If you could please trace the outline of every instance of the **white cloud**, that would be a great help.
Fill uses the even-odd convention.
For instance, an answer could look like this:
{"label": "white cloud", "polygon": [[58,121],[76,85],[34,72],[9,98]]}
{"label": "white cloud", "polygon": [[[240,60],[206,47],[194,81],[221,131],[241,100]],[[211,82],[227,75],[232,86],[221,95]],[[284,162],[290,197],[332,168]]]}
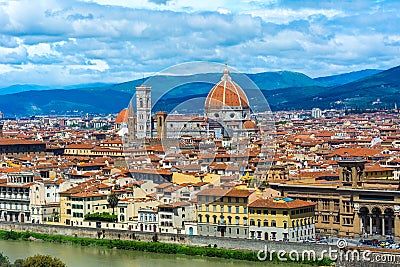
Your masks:
{"label": "white cloud", "polygon": [[226,62],[244,72],[282,70],[298,71],[314,76],[326,75],[366,68],[385,68],[400,64],[399,50],[400,42],[398,31],[400,25],[399,2],[382,2],[374,4],[367,0],[354,1],[277,1],[245,0],[241,1],[221,0],[160,0],[137,0],[133,1],[117,0],[70,1],[52,0],[21,0],[5,2],[0,5],[0,86],[18,83],[67,84],[98,82],[121,82],[141,77],[145,73],[155,73],[170,66],[184,62],[201,61]]}

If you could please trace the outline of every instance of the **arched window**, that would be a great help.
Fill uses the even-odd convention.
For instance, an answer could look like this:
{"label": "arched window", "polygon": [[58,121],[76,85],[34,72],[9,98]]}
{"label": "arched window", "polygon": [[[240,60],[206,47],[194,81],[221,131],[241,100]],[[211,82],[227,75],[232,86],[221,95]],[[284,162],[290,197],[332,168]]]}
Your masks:
{"label": "arched window", "polygon": [[264,220],[263,225],[264,227],[268,227],[268,220]]}
{"label": "arched window", "polygon": [[139,107],[142,108],[143,108],[143,100],[141,97],[139,100]]}

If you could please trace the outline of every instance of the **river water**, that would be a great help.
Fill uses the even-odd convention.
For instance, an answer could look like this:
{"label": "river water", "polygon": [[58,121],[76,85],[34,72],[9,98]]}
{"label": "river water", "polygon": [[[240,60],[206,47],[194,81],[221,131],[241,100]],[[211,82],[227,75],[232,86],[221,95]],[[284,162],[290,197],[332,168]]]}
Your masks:
{"label": "river water", "polygon": [[56,243],[0,240],[0,252],[8,256],[12,263],[16,259],[22,259],[37,254],[44,254],[59,258],[69,267],[100,267],[104,266],[121,267],[215,267],[220,267],[269,266],[283,266],[265,262],[252,262],[211,258],[194,256],[176,255],[172,255],[121,250],[98,247],[85,247],[74,245],[60,244]]}

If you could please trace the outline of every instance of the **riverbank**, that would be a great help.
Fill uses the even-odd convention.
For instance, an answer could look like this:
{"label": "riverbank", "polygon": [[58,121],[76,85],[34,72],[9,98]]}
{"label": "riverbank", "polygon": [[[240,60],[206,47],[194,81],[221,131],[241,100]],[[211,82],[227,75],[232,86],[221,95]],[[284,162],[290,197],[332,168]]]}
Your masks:
{"label": "riverbank", "polygon": [[[210,247],[199,247],[165,243],[157,242],[146,242],[130,240],[108,239],[97,239],[48,234],[28,232],[8,231],[0,230],[0,239],[7,240],[23,240],[31,242],[37,242],[39,239],[47,242],[54,242],[68,244],[74,244],[82,246],[96,246],[114,249],[138,251],[158,253],[169,254],[178,254],[192,256],[199,256],[230,259],[259,262],[257,252],[241,250],[232,250]],[[286,255],[287,262],[291,262],[294,264],[305,264],[317,266],[326,265],[330,265],[332,261],[326,259],[311,261],[293,261]],[[279,264],[277,263],[282,263],[274,252],[270,255],[268,252],[267,258],[272,260],[268,262]],[[28,241],[30,240],[37,240],[35,241]]]}

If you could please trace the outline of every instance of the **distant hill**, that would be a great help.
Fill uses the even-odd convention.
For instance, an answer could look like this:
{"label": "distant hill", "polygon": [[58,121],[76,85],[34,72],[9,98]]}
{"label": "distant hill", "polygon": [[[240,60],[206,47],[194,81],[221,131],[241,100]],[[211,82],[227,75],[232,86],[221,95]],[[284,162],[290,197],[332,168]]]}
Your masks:
{"label": "distant hill", "polygon": [[5,95],[0,97],[0,108],[6,116],[16,116],[36,115],[49,114],[100,113],[116,113],[126,106],[127,100],[132,96],[128,93],[110,90],[100,91],[90,91],[77,89],[67,90],[59,90],[35,91],[31,91]]}
{"label": "distant hill", "polygon": [[[363,78],[344,84],[332,86],[326,86],[327,82],[331,84],[339,77],[332,76],[329,81],[328,77],[313,79],[301,73],[289,72],[270,72],[248,75],[250,80],[239,74],[232,73],[232,77],[248,92],[259,87],[273,110],[310,109],[314,107],[327,108],[341,108],[358,107],[362,108],[385,107],[393,107],[396,102],[400,105],[400,66],[384,71],[370,70],[348,75],[347,79],[351,80],[363,76]],[[0,97],[0,110],[8,116],[19,116],[49,114],[104,113],[115,113],[127,106],[130,98],[134,95],[135,87],[141,84],[145,81],[141,79],[113,85],[101,84],[88,85],[81,88],[71,88],[54,90],[47,88],[41,89],[32,85],[26,88],[34,88],[30,91],[7,94]],[[153,111],[162,110],[169,111],[173,110],[178,106],[180,111],[191,112],[202,112],[202,102],[214,84],[220,80],[221,74],[210,73],[187,76],[157,76],[146,80],[146,84],[152,86]],[[249,100],[255,105],[262,104],[260,99],[253,98]],[[188,100],[195,98],[200,100],[195,103]],[[379,72],[369,76],[365,76],[369,72]],[[342,76],[342,81],[346,75]],[[182,106],[183,101],[186,105]]]}
{"label": "distant hill", "polygon": [[366,77],[371,76],[380,72],[382,72],[382,70],[372,69],[365,69],[367,70],[355,71],[353,72],[336,75],[329,76],[316,78],[314,80],[320,83],[320,85],[328,87],[335,86],[343,85],[348,83],[353,82]]}
{"label": "distant hill", "polygon": [[328,108],[393,108],[395,103],[400,103],[400,66],[398,66],[347,84],[327,88],[318,86],[312,87],[286,88],[284,92],[279,90],[275,90],[271,92],[263,92],[268,100],[271,108],[276,110],[299,109],[309,109],[313,107]]}
{"label": "distant hill", "polygon": [[0,95],[11,94],[28,91],[38,91],[47,90],[51,89],[51,88],[47,86],[43,86],[31,84],[17,84],[8,87],[2,88],[0,90]]}
{"label": "distant hill", "polygon": [[90,88],[98,88],[108,86],[112,85],[111,84],[103,83],[92,83],[88,84],[82,84],[74,85],[62,86],[55,88],[48,86],[44,86],[32,84],[18,84],[3,88],[0,88],[0,95],[12,94],[21,92],[34,91],[54,90],[55,89],[69,89]]}

